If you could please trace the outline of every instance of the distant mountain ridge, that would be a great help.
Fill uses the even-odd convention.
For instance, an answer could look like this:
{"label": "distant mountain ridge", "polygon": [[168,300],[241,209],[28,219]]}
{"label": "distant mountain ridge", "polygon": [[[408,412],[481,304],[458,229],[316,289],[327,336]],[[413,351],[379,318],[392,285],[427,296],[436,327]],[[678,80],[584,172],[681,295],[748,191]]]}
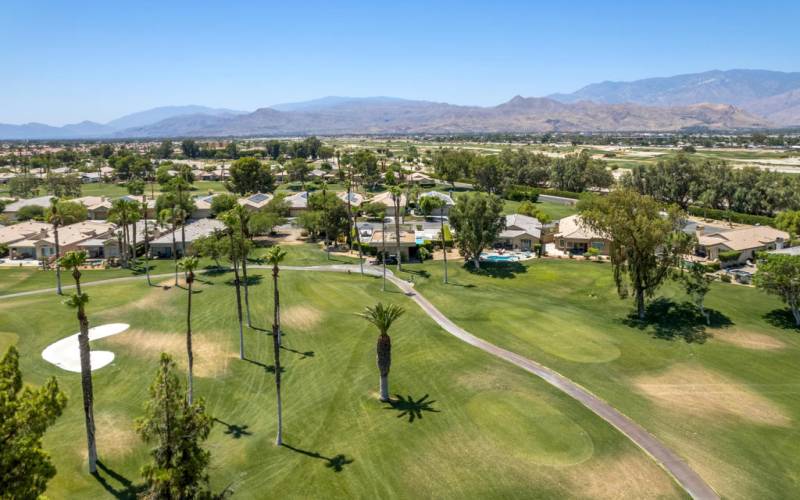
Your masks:
{"label": "distant mountain ridge", "polygon": [[570,94],[554,94],[548,97],[515,97],[501,105],[487,107],[467,106],[383,96],[365,97],[329,96],[309,101],[279,104],[249,112],[198,106],[168,106],[131,114],[103,124],[86,121],[59,127],[38,123],[19,125],[0,124],[0,139],[79,139],[303,135],[412,134],[511,133],[625,131],[674,131],[690,128],[730,130],[800,126],[800,74],[761,70],[714,71],[624,82],[605,82],[588,85]]}
{"label": "distant mountain ridge", "polygon": [[567,103],[586,101],[608,104],[632,103],[651,106],[682,106],[702,103],[731,104],[783,126],[800,125],[800,72],[789,73],[776,71],[735,69],[726,71],[715,70],[706,72],[654,78],[625,82],[609,81],[591,84],[569,94],[552,94],[550,98]]}

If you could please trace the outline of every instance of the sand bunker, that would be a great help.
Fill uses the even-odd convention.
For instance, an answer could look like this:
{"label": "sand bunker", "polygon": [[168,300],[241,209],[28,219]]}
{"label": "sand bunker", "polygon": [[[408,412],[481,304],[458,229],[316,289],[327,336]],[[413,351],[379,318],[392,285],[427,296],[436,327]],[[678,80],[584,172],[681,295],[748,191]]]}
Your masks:
{"label": "sand bunker", "polygon": [[713,338],[721,341],[735,345],[739,347],[755,350],[775,350],[784,348],[786,344],[779,340],[768,335],[750,332],[722,330],[713,332]]}
{"label": "sand bunker", "polygon": [[[79,343],[78,338],[79,332],[49,345],[42,352],[42,357],[47,361],[65,370],[77,373],[81,372]],[[88,334],[90,341],[116,335],[123,332],[129,328],[129,324],[115,323],[90,328]],[[111,363],[115,356],[113,352],[107,351],[90,351],[91,370],[95,371]]]}
{"label": "sand bunker", "polygon": [[729,379],[723,375],[702,368],[677,365],[662,374],[638,377],[634,382],[635,387],[654,402],[666,408],[702,417],[717,417],[727,415],[733,416],[756,423],[780,426],[789,426],[792,420],[780,406],[742,384]]}
{"label": "sand bunker", "polygon": [[[133,330],[124,336],[111,339],[107,342],[123,348],[127,352],[138,356],[155,359],[163,352],[169,353],[180,367],[185,368],[187,362],[185,333],[150,332],[139,330]],[[222,342],[211,340],[195,333],[192,338],[194,362],[194,375],[201,377],[214,377],[224,374],[227,370],[229,361],[238,355],[231,350],[226,349]]]}

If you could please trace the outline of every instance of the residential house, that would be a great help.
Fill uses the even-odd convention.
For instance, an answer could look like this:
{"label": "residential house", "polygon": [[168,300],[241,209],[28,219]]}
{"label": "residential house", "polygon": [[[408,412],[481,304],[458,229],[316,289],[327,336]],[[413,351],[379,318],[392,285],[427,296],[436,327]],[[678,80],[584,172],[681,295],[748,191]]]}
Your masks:
{"label": "residential house", "polygon": [[87,208],[88,219],[93,220],[105,220],[107,219],[112,206],[112,201],[103,196],[87,196],[79,198],[68,201],[80,203]]}
{"label": "residential house", "polygon": [[[198,219],[187,224],[183,229],[177,228],[175,232],[175,247],[178,258],[183,256],[183,234],[185,234],[186,240],[186,252],[191,255],[192,249],[192,242],[203,236],[208,236],[212,234],[216,231],[225,231],[225,226],[222,221],[215,219]],[[150,241],[151,256],[161,258],[172,258],[172,237],[171,230]]]}
{"label": "residential house", "polygon": [[[0,246],[5,246],[9,248],[9,253],[12,258],[35,258],[35,249],[32,242],[48,235],[48,231],[53,227],[49,224],[36,221],[25,221],[7,226],[0,226]],[[15,252],[13,248],[15,244],[23,241],[27,242]]]}
{"label": "residential house", "polygon": [[579,215],[572,215],[558,221],[556,232],[554,236],[555,249],[572,254],[583,254],[590,248],[596,248],[601,255],[608,255],[610,248],[610,239],[588,227],[582,220]]}
{"label": "residential house", "polygon": [[[350,191],[349,195],[350,201],[350,205],[353,207],[359,207],[364,203],[365,197],[358,193]],[[343,203],[348,204],[348,193],[345,191],[336,194],[337,198],[339,198]]]}
{"label": "residential house", "polygon": [[455,203],[452,197],[444,193],[437,191],[428,191],[420,194],[418,200],[424,197],[434,197],[439,199],[444,202],[444,207],[434,210],[430,215],[437,216],[448,216],[450,210],[455,204]]}
{"label": "residential house", "polygon": [[753,260],[756,252],[782,249],[791,236],[787,233],[768,226],[741,226],[736,228],[708,234],[704,232],[702,226],[698,226],[698,244],[696,250],[697,255],[713,261],[719,260],[723,268],[746,263],[749,260]]}
{"label": "residential house", "polygon": [[[60,251],[62,255],[68,252],[73,251],[81,250],[79,245],[84,242],[91,239],[107,240],[114,237],[115,225],[110,223],[99,221],[89,220],[60,227],[58,233]],[[35,258],[39,260],[46,259],[52,260],[56,256],[55,241],[55,235],[52,230],[46,237],[36,240],[33,244],[35,251]]]}
{"label": "residential house", "polygon": [[33,206],[39,206],[45,209],[50,206],[51,202],[52,196],[48,195],[34,198],[21,199],[9,204],[4,208],[3,213],[5,215],[11,220],[16,220],[18,212],[24,207]]}
{"label": "residential house", "polygon": [[538,219],[520,214],[511,214],[506,216],[506,227],[499,235],[495,244],[509,249],[525,251],[532,251],[535,245],[541,243],[542,237],[543,224]]}
{"label": "residential house", "polygon": [[[395,231],[393,225],[389,224],[384,230],[380,228],[373,228],[368,237],[367,232],[359,226],[361,242],[372,248],[379,252],[384,248],[388,256],[397,256],[397,240]],[[418,241],[414,231],[408,231],[401,228],[400,233],[400,254],[402,261],[406,262],[413,258],[417,258],[418,245]]]}
{"label": "residential house", "polygon": [[194,208],[190,216],[193,219],[201,219],[210,217],[212,214],[212,204],[213,198],[218,194],[213,194],[209,195],[202,195],[194,198]]}
{"label": "residential house", "polygon": [[[376,195],[369,200],[370,203],[376,203],[386,205],[386,216],[391,217],[395,216],[395,203],[394,197],[390,191],[387,191]],[[402,192],[399,199],[400,217],[405,213],[407,202],[407,196]]]}
{"label": "residential house", "polygon": [[257,211],[267,206],[274,197],[272,194],[266,193],[257,193],[247,197],[239,198],[238,201],[239,205],[243,206],[251,211]]}
{"label": "residential house", "polygon": [[306,191],[302,191],[291,195],[284,198],[284,201],[289,205],[290,217],[296,217],[308,209],[308,201],[309,193]]}
{"label": "residential house", "polygon": [[427,175],[423,173],[418,172],[414,172],[407,175],[406,178],[406,182],[410,184],[421,186],[434,186],[436,183],[434,179]]}

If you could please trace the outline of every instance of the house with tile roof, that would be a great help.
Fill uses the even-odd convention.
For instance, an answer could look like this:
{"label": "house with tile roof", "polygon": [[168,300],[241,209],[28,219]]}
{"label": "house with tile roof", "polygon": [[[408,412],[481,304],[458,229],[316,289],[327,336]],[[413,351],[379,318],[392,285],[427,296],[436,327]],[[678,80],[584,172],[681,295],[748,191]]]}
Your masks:
{"label": "house with tile roof", "polygon": [[608,255],[610,248],[610,238],[595,231],[586,225],[578,214],[558,220],[557,227],[554,237],[555,248],[563,252],[573,254],[584,254],[590,248],[596,248],[600,255]]}

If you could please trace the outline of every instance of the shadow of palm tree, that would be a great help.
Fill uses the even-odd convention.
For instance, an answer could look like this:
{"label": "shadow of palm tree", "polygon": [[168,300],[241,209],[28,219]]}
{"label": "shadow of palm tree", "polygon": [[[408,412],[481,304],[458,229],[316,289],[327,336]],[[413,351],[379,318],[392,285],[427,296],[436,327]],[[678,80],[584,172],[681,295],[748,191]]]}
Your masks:
{"label": "shadow of palm tree", "polygon": [[791,312],[787,307],[782,309],[775,309],[763,315],[764,319],[773,326],[784,329],[800,331],[800,326],[797,325]]}
{"label": "shadow of palm tree", "polygon": [[318,452],[313,452],[294,447],[283,442],[282,446],[290,450],[316,459],[320,459],[325,461],[325,467],[329,468],[335,472],[341,472],[345,466],[354,462],[354,459],[348,458],[343,454],[338,454],[332,457],[326,457]]}
{"label": "shadow of palm tree", "polygon": [[627,326],[641,330],[646,330],[652,327],[654,337],[667,340],[673,340],[681,338],[688,343],[704,343],[710,335],[705,327],[722,328],[730,326],[734,323],[726,316],[717,310],[705,309],[709,316],[708,324],[696,306],[690,302],[684,302],[678,303],[670,299],[660,297],[646,306],[645,319],[641,321],[634,312],[623,321]]}
{"label": "shadow of palm tree", "polygon": [[397,418],[403,418],[407,417],[409,423],[413,423],[416,419],[423,419],[423,412],[430,412],[435,413],[441,411],[436,409],[432,406],[435,400],[428,400],[430,395],[426,394],[416,401],[410,395],[404,398],[400,395],[396,394],[394,399],[388,401],[389,406],[383,408],[387,410],[394,410],[398,412]]}
{"label": "shadow of palm tree", "polygon": [[[262,367],[267,373],[274,374],[275,372],[275,365],[268,365],[259,361],[250,359],[245,357],[244,360],[252,364]],[[283,373],[287,370],[282,366],[280,371]]]}
{"label": "shadow of palm tree", "polygon": [[207,275],[212,277],[217,276],[231,272],[231,270],[227,268],[220,266],[213,265],[211,266],[207,266],[203,268],[203,274]]}
{"label": "shadow of palm tree", "polygon": [[214,417],[214,421],[219,423],[226,427],[224,434],[229,435],[234,439],[238,439],[244,436],[250,436],[253,434],[248,430],[249,426],[245,425],[230,424],[218,418]]}
{"label": "shadow of palm tree", "polygon": [[299,359],[304,359],[315,356],[315,352],[313,351],[308,351],[302,352],[288,347],[284,345],[281,345],[280,348],[286,351],[291,352],[297,354],[301,356]]}
{"label": "shadow of palm tree", "polygon": [[[97,460],[98,471],[92,474],[92,475],[108,493],[118,499],[131,500],[137,499],[144,490],[144,485],[137,485],[125,477],[106,466],[101,460]],[[120,487],[114,487],[103,474],[107,476],[111,479],[119,483]]]}

